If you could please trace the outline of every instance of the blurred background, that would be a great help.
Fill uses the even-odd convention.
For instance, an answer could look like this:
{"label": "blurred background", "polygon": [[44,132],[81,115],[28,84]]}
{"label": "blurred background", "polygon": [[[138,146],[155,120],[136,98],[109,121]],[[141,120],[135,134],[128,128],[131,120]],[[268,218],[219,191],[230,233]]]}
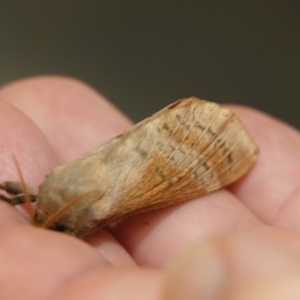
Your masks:
{"label": "blurred background", "polygon": [[99,0],[95,1],[59,0],[44,1],[38,0],[11,0],[1,2],[0,17],[0,85],[27,76],[43,74],[59,74],[72,76],[87,82],[103,94],[135,121],[140,120],[179,98],[193,96],[218,102],[245,104],[260,109],[278,117],[300,128],[300,1],[255,0],[249,1],[211,1],[191,0],[179,1]]}

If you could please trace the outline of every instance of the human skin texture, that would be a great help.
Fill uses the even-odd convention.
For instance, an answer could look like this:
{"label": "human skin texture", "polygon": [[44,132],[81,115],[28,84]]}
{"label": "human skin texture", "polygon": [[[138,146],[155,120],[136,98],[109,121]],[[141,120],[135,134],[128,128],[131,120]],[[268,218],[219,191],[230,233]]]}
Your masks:
{"label": "human skin texture", "polygon": [[[271,117],[249,108],[230,105],[231,109],[237,114],[260,148],[260,156],[255,166],[241,179],[230,187],[195,200],[136,216],[121,223],[111,230],[102,230],[85,241],[52,231],[34,227],[28,221],[18,210],[0,201],[0,299],[7,299],[110,299],[284,299],[299,299],[300,257],[299,183],[300,173],[300,136],[298,131]],[[130,127],[132,123],[102,96],[81,81],[63,77],[45,76],[20,80],[0,88],[0,182],[7,180],[19,180],[12,156],[17,158],[27,184],[36,188],[53,169],[90,150]]]}

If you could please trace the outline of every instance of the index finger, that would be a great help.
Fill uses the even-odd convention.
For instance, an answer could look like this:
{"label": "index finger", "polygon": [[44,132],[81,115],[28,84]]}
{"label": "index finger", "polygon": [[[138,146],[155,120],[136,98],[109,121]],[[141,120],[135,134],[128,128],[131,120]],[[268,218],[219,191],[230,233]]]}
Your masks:
{"label": "index finger", "polygon": [[60,76],[41,76],[21,80],[8,85],[1,89],[1,95],[5,102],[8,102],[20,110],[32,120],[46,137],[56,156],[58,164],[63,164],[70,160],[75,158],[103,143],[114,136],[119,134],[130,127],[131,123],[129,119],[119,111],[101,95],[89,86],[78,80]]}

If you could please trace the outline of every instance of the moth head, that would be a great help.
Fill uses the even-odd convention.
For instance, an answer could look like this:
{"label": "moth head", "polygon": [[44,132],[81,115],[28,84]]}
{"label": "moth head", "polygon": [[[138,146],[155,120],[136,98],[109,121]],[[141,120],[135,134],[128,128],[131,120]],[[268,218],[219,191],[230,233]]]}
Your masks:
{"label": "moth head", "polygon": [[73,199],[65,204],[61,206],[55,204],[55,202],[49,201],[37,201],[37,205],[36,212],[34,217],[36,225],[43,228],[48,229],[55,231],[65,233],[74,236],[80,237],[84,237],[91,233],[95,226],[96,225],[95,220],[94,211],[90,202],[88,206],[84,204],[90,195],[88,194],[83,194]]}
{"label": "moth head", "polygon": [[40,209],[37,209],[35,214],[34,219],[36,226],[55,231],[65,233],[71,235],[76,235],[73,227],[69,221],[64,220],[63,216],[59,217],[55,219],[51,217],[55,215],[54,211],[53,214],[48,214],[43,211],[45,210],[38,208]]}
{"label": "moth head", "polygon": [[41,186],[40,184],[36,200],[36,213],[35,218],[37,225],[43,228],[54,230],[82,238],[90,234],[96,226],[97,221],[101,215],[101,210],[97,209],[97,205],[107,190],[107,179],[104,167],[84,159],[79,159],[70,162],[65,165],[55,168],[51,174],[47,175]]}
{"label": "moth head", "polygon": [[[67,224],[62,220],[57,220],[50,224],[46,224],[46,221],[49,219],[42,213],[43,214],[36,212],[34,218],[36,225],[36,226],[59,232],[65,233],[70,235],[74,235],[74,230],[73,230],[67,226]],[[47,227],[44,226],[46,225]]]}
{"label": "moth head", "polygon": [[[36,202],[36,212],[34,213],[31,203],[32,201],[18,162],[14,155],[13,160],[18,172],[21,184],[22,191],[32,224],[35,226],[60,232],[79,237],[84,237],[90,234],[95,230],[97,222],[96,221],[99,217],[99,209],[95,209],[94,204],[100,200],[105,193],[107,185],[107,181],[106,174],[102,167],[100,168],[96,166],[96,170],[93,170],[94,163],[86,170],[86,168],[79,168],[82,172],[78,172],[76,167],[78,163],[72,164],[67,168],[63,166],[56,168],[50,175],[46,176],[46,180],[40,185],[38,194],[34,193],[34,198]],[[88,171],[90,171],[94,176],[89,176]],[[77,174],[77,176],[72,176],[72,174]],[[102,181],[102,185],[98,184]]]}

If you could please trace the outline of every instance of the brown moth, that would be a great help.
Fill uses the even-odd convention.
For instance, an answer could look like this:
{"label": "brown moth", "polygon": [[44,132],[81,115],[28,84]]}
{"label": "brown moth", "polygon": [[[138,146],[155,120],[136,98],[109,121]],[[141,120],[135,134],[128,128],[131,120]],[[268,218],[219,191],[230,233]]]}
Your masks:
{"label": "brown moth", "polygon": [[37,226],[48,228],[81,237],[88,235],[98,228],[136,214],[180,202],[190,200],[217,190],[237,180],[253,165],[258,156],[258,149],[235,114],[228,109],[211,102],[203,101],[193,97],[179,100],[139,123],[127,131],[84,155],[62,166],[56,167],[40,186],[37,194],[33,190],[12,182],[5,182],[0,187],[13,195],[11,198],[1,195],[2,199],[14,204],[25,202],[26,192],[30,197],[30,201],[36,201],[36,212],[34,218]]}

